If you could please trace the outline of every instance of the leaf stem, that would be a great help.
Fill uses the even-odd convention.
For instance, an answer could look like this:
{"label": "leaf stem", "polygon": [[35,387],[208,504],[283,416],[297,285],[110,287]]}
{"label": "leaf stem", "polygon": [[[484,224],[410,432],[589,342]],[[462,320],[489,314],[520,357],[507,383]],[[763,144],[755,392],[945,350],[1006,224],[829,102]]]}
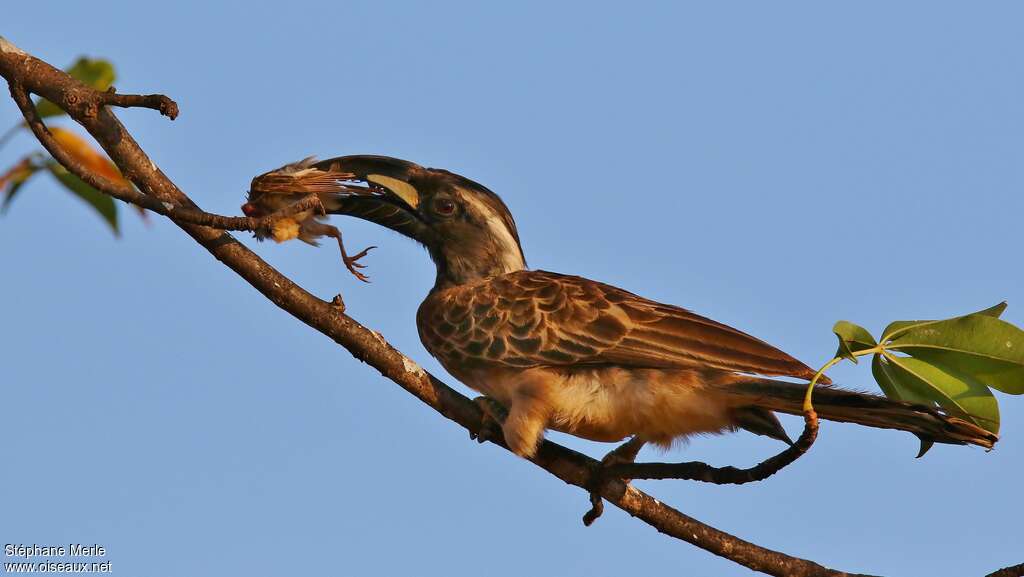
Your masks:
{"label": "leaf stem", "polygon": [[[805,413],[813,412],[812,396],[814,388],[821,376],[829,369],[843,360],[842,356],[836,356],[820,368],[812,378],[807,388],[802,408]],[[884,345],[880,344],[874,347],[853,352],[851,354],[856,357],[864,356],[877,353],[885,355],[886,354]]]}

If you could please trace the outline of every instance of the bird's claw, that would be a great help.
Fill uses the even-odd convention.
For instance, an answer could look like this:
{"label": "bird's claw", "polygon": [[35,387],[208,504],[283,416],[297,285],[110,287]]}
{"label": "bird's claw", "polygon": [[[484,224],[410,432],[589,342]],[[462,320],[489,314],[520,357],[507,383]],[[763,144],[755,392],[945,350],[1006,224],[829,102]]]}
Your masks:
{"label": "bird's claw", "polygon": [[[593,486],[589,494],[589,500],[591,504],[591,508],[585,513],[582,519],[584,525],[588,527],[602,515],[604,510],[603,498],[596,491],[596,487]],[[595,476],[600,475],[599,471],[594,473]],[[601,477],[603,482],[603,474]]]}
{"label": "bird's claw", "polygon": [[366,268],[365,264],[358,262],[358,260],[366,256],[371,249],[378,248],[375,246],[370,246],[351,257],[343,252],[342,256],[343,262],[348,270],[358,279],[364,282],[370,282],[368,276],[356,269],[359,268]]}
{"label": "bird's claw", "polygon": [[496,425],[494,421],[485,415],[482,421],[481,427],[478,432],[470,431],[469,435],[471,439],[475,440],[480,444],[502,438],[502,433],[500,428]]}
{"label": "bird's claw", "polygon": [[[604,483],[611,478],[608,468],[614,465],[634,463],[638,453],[645,443],[645,442],[635,437],[605,455],[595,467],[587,484],[591,508],[583,517],[584,526],[589,526],[601,516],[604,510],[603,499],[600,494],[600,490]],[[628,485],[631,479],[620,479]]]}
{"label": "bird's claw", "polygon": [[503,433],[501,426],[508,411],[495,400],[485,396],[480,396],[473,399],[473,401],[481,410],[482,414],[480,430],[476,432],[470,430],[470,438],[476,440],[481,444],[487,441],[492,441],[496,439],[503,439]]}
{"label": "bird's claw", "polygon": [[[609,478],[608,472],[608,468],[612,463],[608,462],[608,455],[596,465],[592,471],[586,487],[588,491],[591,507],[584,515],[582,519],[584,525],[588,527],[602,515],[604,511],[603,499],[600,493],[600,489]],[[623,481],[628,483],[628,479]]]}

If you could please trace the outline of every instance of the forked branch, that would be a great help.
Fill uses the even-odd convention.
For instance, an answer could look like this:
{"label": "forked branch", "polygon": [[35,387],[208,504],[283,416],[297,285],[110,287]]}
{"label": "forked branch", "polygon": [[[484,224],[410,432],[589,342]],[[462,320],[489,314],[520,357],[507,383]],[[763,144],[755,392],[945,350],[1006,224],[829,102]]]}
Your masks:
{"label": "forked branch", "polygon": [[[326,213],[317,195],[310,195],[273,214],[262,217],[221,216],[190,207],[159,201],[155,197],[143,194],[131,186],[124,185],[88,170],[85,165],[68,153],[47,129],[26,89],[18,81],[10,81],[9,85],[11,94],[26,120],[28,126],[46,150],[63,166],[70,172],[95,188],[121,201],[141,207],[180,222],[230,231],[253,231],[270,225],[282,218],[313,209],[322,214]],[[159,95],[172,105],[176,115],[177,105],[165,96]],[[139,98],[149,99],[153,95]],[[123,102],[132,101],[126,98]],[[107,93],[96,92],[102,95]]]}

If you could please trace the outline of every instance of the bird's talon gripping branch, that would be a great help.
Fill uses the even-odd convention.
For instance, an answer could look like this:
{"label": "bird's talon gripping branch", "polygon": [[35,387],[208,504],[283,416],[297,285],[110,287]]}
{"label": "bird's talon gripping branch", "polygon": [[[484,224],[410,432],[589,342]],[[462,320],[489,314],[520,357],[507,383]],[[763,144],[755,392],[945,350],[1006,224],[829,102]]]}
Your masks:
{"label": "bird's talon gripping branch", "polygon": [[481,426],[479,432],[470,432],[470,438],[475,440],[479,443],[500,439],[504,437],[501,426],[508,414],[507,409],[495,400],[485,396],[478,396],[472,400],[480,409],[483,415],[481,421]]}
{"label": "bird's talon gripping branch", "polygon": [[[628,464],[634,463],[640,450],[646,442],[637,437],[633,437],[604,456],[601,460],[593,469],[588,486],[591,508],[583,517],[584,526],[589,526],[603,514],[604,507],[600,491],[603,484],[611,477],[609,468],[615,465]],[[623,478],[623,482],[628,484],[631,480]]]}
{"label": "bird's talon gripping branch", "polygon": [[[592,484],[589,488],[589,500],[591,504],[591,508],[585,513],[582,519],[584,525],[588,527],[594,523],[599,518],[603,515],[604,509],[603,499],[597,491],[597,486]],[[594,470],[592,474],[592,482],[601,475],[602,467],[598,466]]]}

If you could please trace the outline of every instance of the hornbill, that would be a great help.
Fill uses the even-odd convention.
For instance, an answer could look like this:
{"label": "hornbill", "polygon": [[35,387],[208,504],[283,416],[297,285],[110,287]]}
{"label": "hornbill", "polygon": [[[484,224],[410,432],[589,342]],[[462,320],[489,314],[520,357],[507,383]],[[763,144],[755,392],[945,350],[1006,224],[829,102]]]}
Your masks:
{"label": "hornbill", "polygon": [[[500,424],[506,445],[525,458],[533,457],[547,428],[595,441],[614,442],[632,437],[620,454],[631,460],[644,442],[666,446],[689,435],[744,430],[792,443],[774,412],[801,414],[806,385],[768,377],[811,379],[815,371],[792,356],[748,334],[676,306],[656,302],[610,285],[575,276],[527,268],[513,216],[496,193],[463,176],[385,156],[357,155],[318,161],[307,159],[255,178],[245,213],[265,215],[302,195],[316,194],[327,213],[353,216],[385,226],[423,244],[436,265],[436,282],[417,312],[417,327],[423,345],[454,377],[483,394],[481,407]],[[934,442],[992,447],[997,436],[934,407],[889,400],[880,396],[822,386],[815,392],[814,406],[820,418],[912,432],[922,440],[922,449]],[[323,234],[340,237],[311,212],[298,216],[288,235],[310,241]],[[342,250],[347,267],[355,264]]]}

